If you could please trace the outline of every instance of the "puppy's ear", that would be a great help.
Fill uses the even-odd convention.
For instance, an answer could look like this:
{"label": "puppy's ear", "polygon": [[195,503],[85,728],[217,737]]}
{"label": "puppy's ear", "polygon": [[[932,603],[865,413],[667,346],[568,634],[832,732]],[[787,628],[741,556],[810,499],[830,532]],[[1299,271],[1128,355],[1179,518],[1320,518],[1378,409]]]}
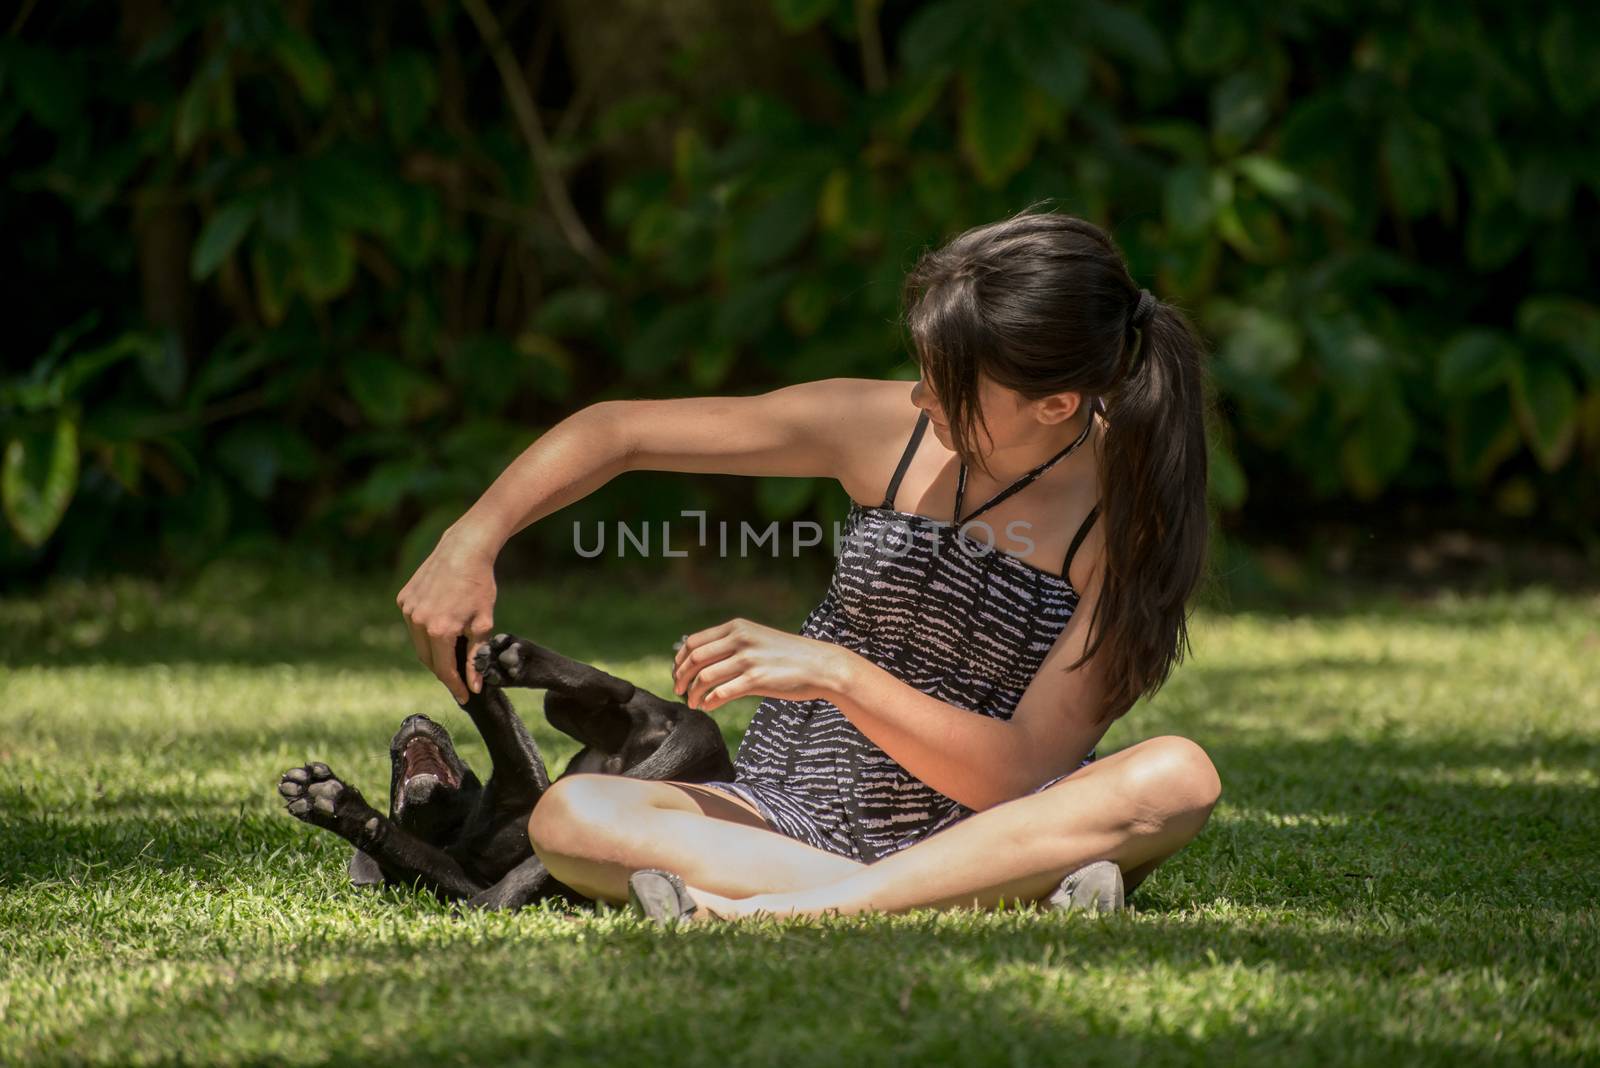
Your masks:
{"label": "puppy's ear", "polygon": [[384,877],[376,861],[359,849],[354,851],[348,866],[348,871],[353,885],[360,887],[374,886],[383,883]]}

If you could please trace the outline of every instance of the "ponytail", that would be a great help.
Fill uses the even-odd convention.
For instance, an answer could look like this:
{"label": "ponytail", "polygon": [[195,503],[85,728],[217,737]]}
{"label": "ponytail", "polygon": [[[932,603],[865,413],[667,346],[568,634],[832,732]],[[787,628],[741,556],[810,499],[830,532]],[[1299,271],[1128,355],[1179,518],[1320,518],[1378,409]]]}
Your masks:
{"label": "ponytail", "polygon": [[1187,602],[1206,566],[1209,538],[1207,503],[1206,395],[1199,342],[1186,317],[1141,289],[1127,326],[1123,375],[1107,396],[1108,427],[1103,442],[1100,474],[1106,550],[1105,570],[1090,620],[1091,642],[1071,670],[1098,653],[1106,658],[1101,673],[1106,689],[1099,721],[1116,720],[1140,698],[1157,692],[1188,650]]}

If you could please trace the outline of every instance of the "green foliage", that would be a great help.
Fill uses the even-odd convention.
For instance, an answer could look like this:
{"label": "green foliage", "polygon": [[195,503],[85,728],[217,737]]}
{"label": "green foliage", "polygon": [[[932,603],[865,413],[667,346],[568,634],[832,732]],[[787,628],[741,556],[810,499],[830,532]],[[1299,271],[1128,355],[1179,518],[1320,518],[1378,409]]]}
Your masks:
{"label": "green foliage", "polygon": [[[1212,446],[1218,507],[1260,511],[1416,494],[1593,531],[1600,436],[1600,309],[1593,299],[1600,169],[1584,147],[1600,108],[1597,16],[1586,7],[1410,6],[1356,15],[1313,4],[935,0],[903,10],[831,0],[773,0],[769,48],[805,50],[814,85],[697,93],[670,79],[596,109],[537,90],[553,171],[575,189],[580,166],[603,159],[608,182],[586,201],[582,222],[604,247],[604,270],[584,266],[551,216],[545,178],[471,19],[451,5],[420,19],[384,11],[378,33],[344,7],[228,0],[110,26],[86,3],[39,8],[0,47],[0,133],[5,139],[8,235],[26,265],[51,268],[0,381],[7,561],[103,557],[112,534],[139,524],[127,550],[188,561],[235,537],[303,537],[348,548],[351,559],[399,561],[543,428],[584,404],[611,397],[757,391],[808,378],[908,374],[896,303],[903,271],[919,249],[1042,199],[1111,228],[1138,279],[1190,313],[1210,340],[1224,410]],[[827,514],[817,483],[748,489],[743,500],[765,517]],[[1256,479],[1303,486],[1302,500],[1247,492]],[[693,499],[683,485],[651,500],[668,516]],[[840,54],[887,79],[867,89]],[[657,136],[664,153],[614,153]]]}

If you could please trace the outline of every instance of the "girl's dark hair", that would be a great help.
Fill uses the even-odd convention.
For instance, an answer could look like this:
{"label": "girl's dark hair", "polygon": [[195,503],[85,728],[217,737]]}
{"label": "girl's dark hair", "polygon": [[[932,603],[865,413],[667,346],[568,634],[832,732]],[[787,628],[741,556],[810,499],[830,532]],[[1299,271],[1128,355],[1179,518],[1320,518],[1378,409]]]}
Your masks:
{"label": "girl's dark hair", "polygon": [[973,442],[980,419],[979,374],[1032,400],[1069,390],[1105,400],[1108,425],[1099,472],[1107,559],[1101,590],[1089,622],[1091,640],[1071,671],[1102,650],[1106,695],[1096,721],[1108,722],[1121,716],[1141,697],[1157,692],[1188,648],[1187,602],[1206,568],[1208,544],[1206,425],[1212,402],[1197,334],[1182,311],[1141,291],[1109,235],[1080,217],[1029,208],[1011,218],[974,228],[921,256],[906,278],[901,301],[922,376],[944,412],[956,450],[969,466],[988,470]]}

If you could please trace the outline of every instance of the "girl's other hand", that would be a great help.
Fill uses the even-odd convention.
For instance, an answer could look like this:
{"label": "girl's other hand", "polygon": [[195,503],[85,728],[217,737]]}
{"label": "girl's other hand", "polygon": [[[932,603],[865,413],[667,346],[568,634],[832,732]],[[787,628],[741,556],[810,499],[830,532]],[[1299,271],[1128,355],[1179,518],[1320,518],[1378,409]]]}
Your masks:
{"label": "girl's other hand", "polygon": [[[495,553],[481,542],[451,528],[396,596],[419,660],[442,681],[458,703],[464,705],[472,693],[482,692],[482,681],[473,664],[473,655],[478,645],[493,635],[493,613],[496,591],[493,569]],[[455,652],[458,637],[468,638],[465,681],[457,673]]]}
{"label": "girl's other hand", "polygon": [[736,698],[753,695],[802,700],[826,698],[840,690],[853,653],[839,646],[738,618],[686,636],[676,652],[673,670],[674,694],[683,695],[688,706],[709,712]]}

